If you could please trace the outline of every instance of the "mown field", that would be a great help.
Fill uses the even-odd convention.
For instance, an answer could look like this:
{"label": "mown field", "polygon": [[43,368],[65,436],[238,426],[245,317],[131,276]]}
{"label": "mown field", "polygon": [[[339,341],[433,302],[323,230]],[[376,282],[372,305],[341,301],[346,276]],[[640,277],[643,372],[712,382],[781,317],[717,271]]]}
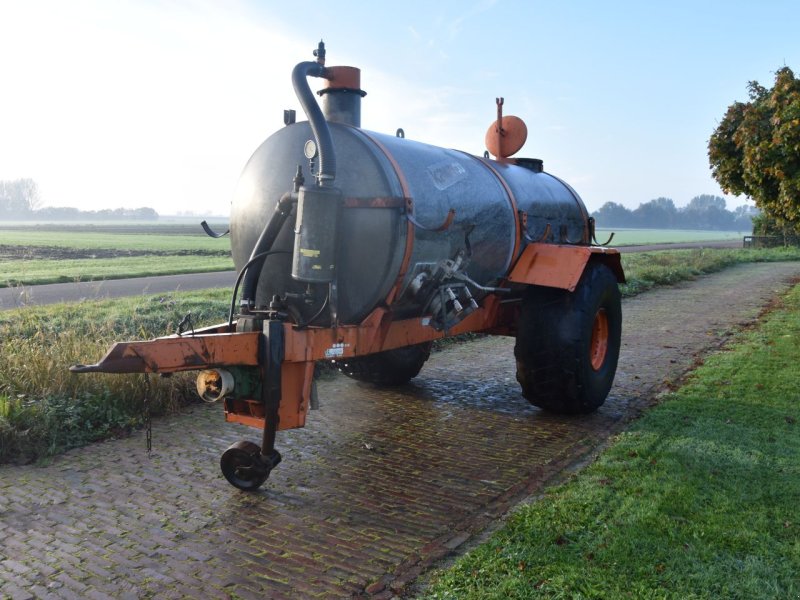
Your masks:
{"label": "mown field", "polygon": [[[60,248],[90,250],[180,252],[224,252],[228,250],[230,243],[227,237],[217,239],[207,236],[198,224],[124,224],[90,225],[70,224],[60,225],[12,226],[0,224],[0,245],[6,246],[40,248]],[[215,225],[214,228],[224,231],[225,225]]]}
{"label": "mown field", "polygon": [[[233,269],[229,238],[214,239],[206,235],[198,224],[138,225],[134,224],[74,225],[0,226],[0,287],[161,275],[218,271]],[[216,229],[224,232],[224,225],[216,225]]]}
{"label": "mown field", "polygon": [[741,241],[745,235],[750,235],[750,232],[691,230],[661,229],[631,229],[617,228],[611,229],[597,228],[596,235],[598,242],[604,243],[613,232],[614,235],[611,245],[616,246],[656,244],[677,243],[737,240]]}
{"label": "mown field", "polygon": [[[214,239],[207,236],[198,223],[144,223],[20,224],[0,223],[0,287],[83,281],[218,271],[233,269],[229,238]],[[613,245],[636,245],[654,243],[673,243],[740,239],[742,235],[736,232],[626,229],[615,231]],[[597,236],[600,241],[607,239],[612,230],[598,230]],[[225,231],[226,224],[216,223],[211,226],[218,231]]]}

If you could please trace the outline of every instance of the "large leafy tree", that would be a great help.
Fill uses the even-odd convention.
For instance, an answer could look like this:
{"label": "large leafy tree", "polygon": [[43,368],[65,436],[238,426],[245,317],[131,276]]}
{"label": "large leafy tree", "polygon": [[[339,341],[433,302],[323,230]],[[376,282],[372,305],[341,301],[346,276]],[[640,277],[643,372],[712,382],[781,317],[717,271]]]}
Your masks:
{"label": "large leafy tree", "polygon": [[787,66],[776,71],[775,84],[770,90],[753,81],[748,84],[750,102],[732,104],[709,140],[709,161],[714,177],[726,193],[744,194],[752,198],[762,211],[782,221],[800,223],[800,81]]}

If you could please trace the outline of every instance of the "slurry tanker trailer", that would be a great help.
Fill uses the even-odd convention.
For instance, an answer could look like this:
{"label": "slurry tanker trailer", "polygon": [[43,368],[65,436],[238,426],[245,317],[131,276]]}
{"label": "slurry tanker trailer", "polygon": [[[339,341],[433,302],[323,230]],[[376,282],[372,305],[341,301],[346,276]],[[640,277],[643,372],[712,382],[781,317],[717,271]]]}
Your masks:
{"label": "slurry tanker trailer", "polygon": [[[399,386],[417,375],[428,358],[433,340],[470,332],[516,336],[515,357],[522,394],[536,407],[560,413],[589,413],[603,404],[613,382],[620,348],[621,322],[619,283],[625,281],[618,251],[596,243],[593,221],[577,193],[567,183],[544,171],[541,159],[511,158],[524,144],[528,131],[520,118],[502,115],[503,99],[496,99],[497,117],[486,134],[487,153],[479,157],[406,139],[401,129],[391,136],[362,129],[360,69],[344,66],[326,66],[324,44],[320,43],[313,61],[299,63],[292,72],[292,84],[307,120],[296,122],[294,110],[284,111],[285,126],[260,144],[244,168],[232,201],[230,224],[231,250],[238,274],[228,320],[221,324],[152,340],[116,343],[97,364],[72,366],[75,373],[168,373],[198,370],[197,390],[204,399],[222,403],[226,420],[262,429],[261,444],[241,440],[222,453],[221,470],[228,481],[243,491],[260,487],[281,459],[275,445],[277,430],[303,427],[316,395],[313,380],[315,361],[332,361],[348,377],[380,386]],[[318,104],[307,78],[321,78]]]}

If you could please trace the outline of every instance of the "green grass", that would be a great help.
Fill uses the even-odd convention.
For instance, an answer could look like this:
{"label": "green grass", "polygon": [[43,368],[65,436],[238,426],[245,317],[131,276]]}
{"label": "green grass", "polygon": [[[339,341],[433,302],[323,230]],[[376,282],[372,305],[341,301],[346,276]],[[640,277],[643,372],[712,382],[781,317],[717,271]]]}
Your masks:
{"label": "green grass", "polygon": [[632,296],[660,285],[670,285],[695,278],[704,274],[712,273],[737,264],[752,262],[800,261],[800,248],[772,248],[770,249],[694,249],[622,254],[622,263],[628,283],[620,287],[624,296]]}
{"label": "green grass", "polygon": [[0,287],[135,277],[228,270],[233,268],[229,238],[213,239],[201,232],[199,225],[157,224],[65,224],[61,225],[20,225],[16,227],[0,227]]}
{"label": "green grass", "polygon": [[516,511],[501,530],[446,571],[439,572],[423,597],[440,599],[451,598],[795,598],[800,596],[800,518],[796,507],[800,493],[800,305],[799,285],[757,330],[741,335],[733,348],[712,357],[694,373],[686,385],[620,435],[596,461],[565,484],[549,490],[543,498]]}
{"label": "green grass", "polygon": [[597,229],[596,236],[599,242],[604,242],[612,232],[615,234],[611,244],[613,246],[691,242],[700,242],[730,240],[737,240],[742,241],[743,236],[752,234],[750,232],[691,230],[657,229],[628,229],[613,228],[609,229]]}
{"label": "green grass", "polygon": [[[201,232],[199,225],[132,225],[115,227],[107,226],[74,225],[27,227],[4,227],[0,223],[0,243],[18,246],[36,246],[90,249],[177,251],[227,251],[230,246],[229,238],[212,239]],[[670,243],[729,240],[741,240],[747,232],[656,229],[597,229],[597,240],[604,241],[613,231],[615,235],[611,245],[636,245],[654,243]],[[160,233],[158,229],[171,229],[171,233]],[[216,229],[224,230],[224,226],[217,224]]]}
{"label": "green grass", "polygon": [[[18,309],[0,312],[0,463],[10,460],[23,461],[33,460],[114,435],[121,435],[142,423],[144,380],[142,376],[97,374],[73,375],[67,369],[72,364],[93,362],[103,356],[113,342],[128,339],[144,339],[172,333],[185,314],[191,312],[196,326],[226,321],[230,290],[224,289],[140,297]],[[156,415],[173,412],[186,402],[196,401],[193,374],[178,374],[169,378],[151,377],[153,410]]]}
{"label": "green grass", "polygon": [[32,229],[0,229],[0,244],[18,246],[58,247],[76,249],[98,249],[169,252],[212,251],[227,253],[230,248],[230,239],[226,237],[216,239],[208,237],[197,227],[198,231],[197,235],[152,233],[158,229],[142,227],[141,232],[124,233],[110,232],[95,232],[89,229],[65,227],[44,230]]}
{"label": "green grass", "polygon": [[0,260],[0,287],[9,287],[17,285],[38,285],[42,284],[110,279],[231,270],[235,267],[230,256],[213,256],[169,255],[167,256],[140,256],[103,259],[13,260]]}

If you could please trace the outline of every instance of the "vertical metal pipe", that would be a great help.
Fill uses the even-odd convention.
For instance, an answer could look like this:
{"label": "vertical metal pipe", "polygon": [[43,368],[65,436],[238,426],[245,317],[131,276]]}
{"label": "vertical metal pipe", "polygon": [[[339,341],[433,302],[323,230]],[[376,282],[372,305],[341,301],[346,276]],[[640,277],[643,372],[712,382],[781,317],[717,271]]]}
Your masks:
{"label": "vertical metal pipe", "polygon": [[319,155],[319,171],[317,179],[319,185],[331,185],[336,176],[336,161],[331,134],[324,116],[311,90],[306,77],[311,76],[325,78],[327,74],[325,67],[316,62],[302,62],[295,66],[292,75],[292,80],[295,93],[308,119],[317,144]]}

